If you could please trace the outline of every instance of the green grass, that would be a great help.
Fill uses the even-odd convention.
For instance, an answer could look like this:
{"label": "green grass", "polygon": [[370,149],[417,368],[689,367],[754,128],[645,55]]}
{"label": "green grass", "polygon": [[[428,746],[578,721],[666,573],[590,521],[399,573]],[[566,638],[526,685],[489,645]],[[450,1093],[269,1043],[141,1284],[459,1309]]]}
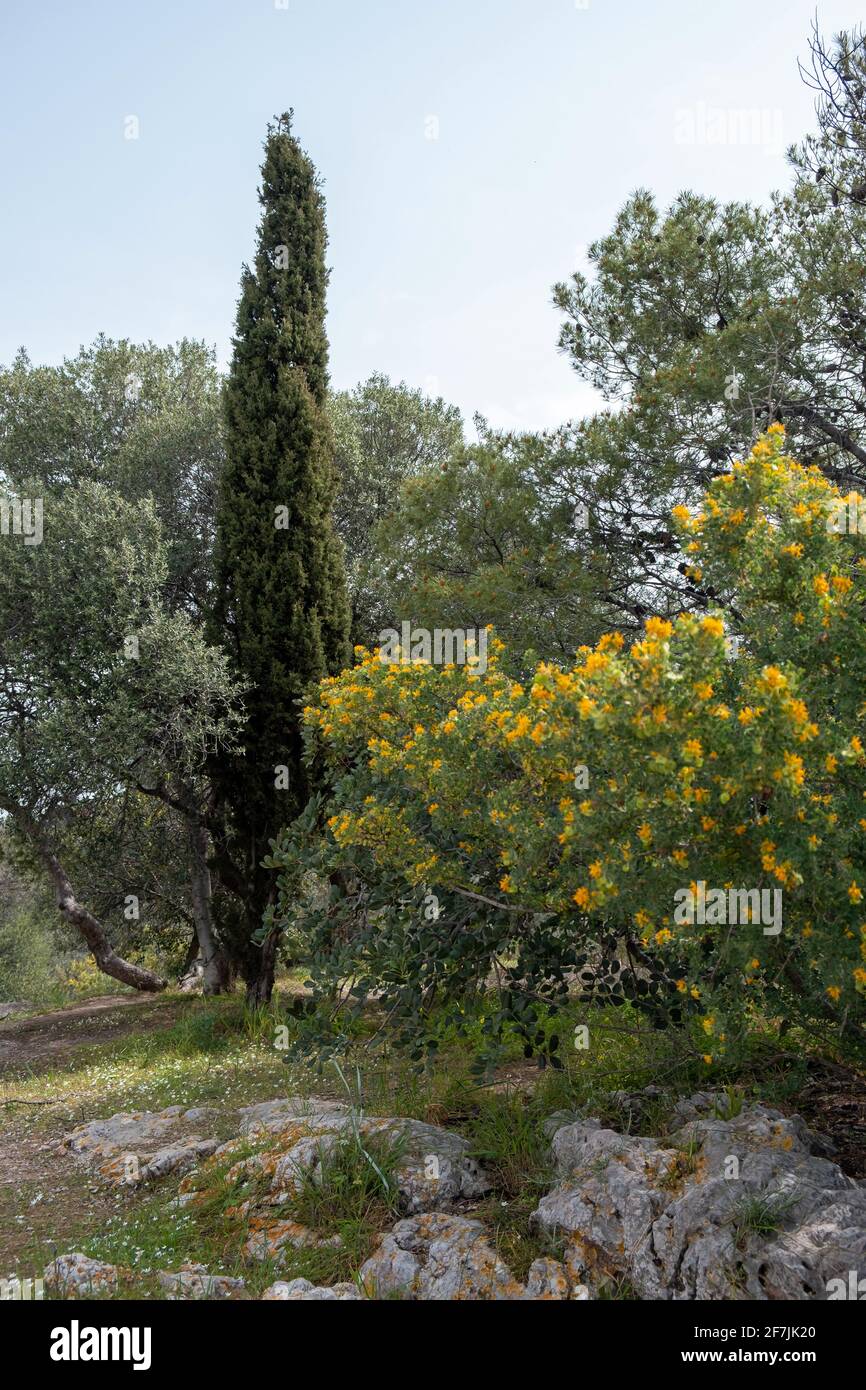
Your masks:
{"label": "green grass", "polygon": [[746,1194],[734,1203],[728,1220],[734,1229],[734,1240],[738,1248],[743,1246],[750,1235],[765,1237],[771,1236],[781,1229],[787,1216],[799,1199],[799,1193]]}
{"label": "green grass", "polygon": [[596,1296],[599,1301],[639,1301],[633,1286],[626,1277],[603,1279],[599,1284]]}
{"label": "green grass", "polygon": [[347,1222],[372,1224],[377,1231],[396,1220],[399,1213],[399,1198],[397,1172],[406,1147],[400,1140],[376,1135],[363,1137],[360,1133],[350,1132],[329,1150],[321,1152],[317,1170],[305,1170],[299,1177],[300,1189],[290,1204],[294,1218],[325,1235],[339,1233],[341,1225]]}
{"label": "green grass", "polygon": [[730,1084],[725,1089],[722,1097],[714,1103],[712,1112],[715,1118],[730,1120],[737,1117],[742,1113],[745,1103],[745,1092],[740,1088]]}
{"label": "green grass", "polygon": [[668,1191],[674,1191],[683,1186],[687,1178],[691,1176],[697,1171],[700,1149],[700,1145],[696,1139],[691,1139],[685,1143],[677,1146],[674,1160],[671,1166],[658,1183],[659,1187]]}

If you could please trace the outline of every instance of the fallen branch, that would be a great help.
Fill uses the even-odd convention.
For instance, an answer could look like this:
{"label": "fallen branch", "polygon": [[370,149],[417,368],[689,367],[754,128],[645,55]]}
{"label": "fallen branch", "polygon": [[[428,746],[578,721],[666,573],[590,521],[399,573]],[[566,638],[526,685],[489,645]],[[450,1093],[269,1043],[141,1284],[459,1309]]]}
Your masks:
{"label": "fallen branch", "polygon": [[6,1099],[0,1099],[0,1105],[16,1105],[34,1106],[58,1104],[73,1098],[79,1098],[78,1093],[72,1093],[67,1097],[62,1097],[40,1100],[31,1100],[13,1097]]}

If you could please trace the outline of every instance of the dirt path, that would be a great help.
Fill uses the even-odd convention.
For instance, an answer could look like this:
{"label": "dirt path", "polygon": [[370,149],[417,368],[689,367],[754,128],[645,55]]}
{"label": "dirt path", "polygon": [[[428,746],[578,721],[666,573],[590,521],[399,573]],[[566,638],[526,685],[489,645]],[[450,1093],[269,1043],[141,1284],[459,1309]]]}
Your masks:
{"label": "dirt path", "polygon": [[22,1019],[11,1018],[0,1023],[0,1077],[23,1068],[30,1072],[55,1062],[70,1049],[84,1045],[108,1042],[131,1033],[147,1031],[163,1024],[168,1025],[184,1001],[137,995],[107,995],[93,998],[79,1004]]}
{"label": "dirt path", "polygon": [[[67,1106],[46,1107],[47,1111],[0,1107],[0,1276],[39,1277],[57,1239],[64,1245],[77,1230],[92,1229],[103,1219],[112,1201],[80,1170],[57,1153],[58,1142],[70,1124]],[[34,1112],[40,1115],[40,1121],[34,1121]]]}
{"label": "dirt path", "polygon": [[93,1179],[56,1152],[59,1139],[69,1128],[77,1103],[73,1095],[57,1103],[34,1106],[4,1105],[2,1101],[15,1095],[17,1080],[66,1065],[80,1048],[169,1027],[187,1003],[187,998],[125,994],[98,996],[75,1005],[24,1018],[13,1015],[0,1023],[0,1278],[12,1271],[25,1278],[39,1275],[55,1238],[66,1243],[77,1229],[92,1229],[116,1203]]}

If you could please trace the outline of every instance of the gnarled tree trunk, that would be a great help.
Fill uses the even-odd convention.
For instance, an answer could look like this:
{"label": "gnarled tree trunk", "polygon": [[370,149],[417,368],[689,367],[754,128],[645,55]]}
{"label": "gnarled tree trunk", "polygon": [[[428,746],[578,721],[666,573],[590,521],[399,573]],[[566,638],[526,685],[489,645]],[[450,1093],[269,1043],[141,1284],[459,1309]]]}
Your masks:
{"label": "gnarled tree trunk", "polygon": [[231,974],[227,958],[215,939],[211,906],[211,876],[207,861],[208,841],[208,831],[200,823],[189,819],[187,823],[190,848],[190,884],[193,914],[203,967],[203,991],[205,995],[220,994],[228,988]]}
{"label": "gnarled tree trunk", "polygon": [[82,936],[91,952],[99,969],[111,977],[140,991],[158,992],[164,989],[168,983],[153,972],[126,960],[116,953],[110,943],[103,927],[96,917],[77,900],[70,879],[51,846],[47,837],[33,816],[22,807],[0,800],[0,808],[6,810],[34,847],[54,887],[58,907],[64,917]]}
{"label": "gnarled tree trunk", "polygon": [[257,950],[257,972],[248,971],[246,975],[246,1006],[253,1008],[270,1002],[274,987],[278,934],[272,931]]}

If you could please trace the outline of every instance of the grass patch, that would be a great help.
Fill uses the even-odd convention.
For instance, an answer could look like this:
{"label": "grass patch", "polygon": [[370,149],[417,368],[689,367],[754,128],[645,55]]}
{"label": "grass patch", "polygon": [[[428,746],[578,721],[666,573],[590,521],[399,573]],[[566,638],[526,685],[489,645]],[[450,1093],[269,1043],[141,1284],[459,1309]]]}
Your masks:
{"label": "grass patch", "polygon": [[315,1169],[306,1169],[299,1176],[300,1189],[290,1204],[294,1215],[301,1223],[326,1234],[337,1234],[344,1223],[370,1226],[377,1231],[394,1222],[399,1214],[398,1168],[405,1151],[405,1143],[399,1138],[375,1135],[363,1137],[356,1131],[340,1138],[330,1149],[322,1149],[319,1163]]}
{"label": "grass patch", "polygon": [[550,1239],[535,1233],[529,1219],[553,1177],[550,1145],[543,1128],[546,1111],[536,1098],[520,1093],[486,1096],[463,1128],[473,1155],[484,1167],[493,1185],[493,1191],[473,1213],[490,1230],[493,1246],[518,1280],[524,1281],[534,1260],[542,1256],[556,1254]]}
{"label": "grass patch", "polygon": [[788,1214],[799,1200],[798,1193],[748,1194],[738,1199],[734,1204],[728,1219],[734,1230],[734,1240],[738,1248],[743,1248],[749,1236],[769,1237],[780,1230]]}
{"label": "grass patch", "polygon": [[684,1184],[687,1178],[697,1171],[701,1146],[696,1139],[692,1138],[685,1143],[677,1146],[673,1163],[658,1182],[658,1186],[663,1190],[672,1191],[680,1189]]}

